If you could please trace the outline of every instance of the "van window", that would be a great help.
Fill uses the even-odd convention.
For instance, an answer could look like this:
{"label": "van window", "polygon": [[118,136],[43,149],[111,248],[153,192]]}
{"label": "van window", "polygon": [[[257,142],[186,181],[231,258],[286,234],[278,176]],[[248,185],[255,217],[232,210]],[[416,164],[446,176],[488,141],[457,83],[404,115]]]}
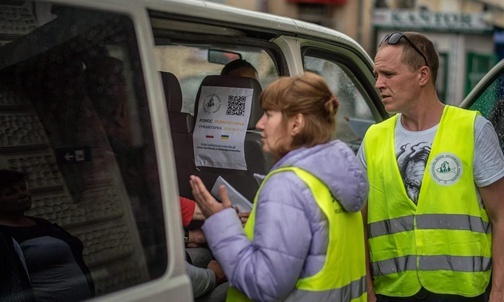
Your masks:
{"label": "van window", "polygon": [[[32,206],[23,214],[47,220],[75,237],[83,244],[83,261],[90,273],[96,297],[158,278],[165,272],[167,265],[165,226],[151,120],[136,35],[132,22],[127,16],[99,11],[54,5],[36,5],[22,1],[10,1],[0,9],[12,9],[12,23],[28,25],[11,29],[2,27],[2,45],[0,49],[0,169],[19,171],[27,174],[27,185],[31,192]],[[48,270],[43,275],[55,294],[48,300],[69,300],[58,296],[57,291],[73,286],[70,281],[53,278],[52,265],[43,262],[46,255],[41,252],[25,253],[29,274],[38,267]],[[81,300],[87,296],[78,296],[78,289],[70,300]],[[38,278],[30,275],[34,288]],[[19,242],[24,252],[25,243]]]}
{"label": "van window", "polygon": [[[263,33],[242,31],[236,28],[240,24],[190,24],[185,21],[171,20],[172,16],[165,15],[158,12],[151,12],[151,22],[154,29],[156,59],[163,82],[163,86],[166,98],[180,197],[193,198],[189,180],[190,175],[198,175],[209,190],[213,187],[218,177],[222,177],[246,198],[252,201],[258,188],[258,183],[253,174],[266,174],[272,164],[270,157],[263,152],[260,134],[255,130],[255,125],[262,115],[258,96],[267,85],[279,77],[284,65],[280,52],[277,46],[269,41],[270,37],[258,38]],[[231,87],[253,91],[247,104],[241,96],[232,95],[222,98],[227,105],[221,107],[219,102],[215,108],[227,108],[221,118],[202,119],[197,115],[196,104],[204,104],[204,100],[198,103],[198,93],[203,82],[208,87],[220,86],[217,90],[226,92]],[[227,63],[233,62],[238,59],[247,61],[238,65],[252,65],[257,72],[250,74],[250,67],[243,68],[249,71],[244,74],[234,69],[241,77],[235,73],[223,77],[219,76]],[[229,117],[242,115],[249,115],[246,122],[234,127],[224,123],[234,122]],[[213,132],[206,132],[205,127],[215,127]],[[213,158],[217,158],[221,161],[217,165]],[[236,150],[231,153],[226,150]],[[229,102],[229,96],[233,101]]]}
{"label": "van window", "polygon": [[155,48],[156,54],[156,58],[160,71],[167,71],[173,73],[179,80],[182,90],[183,101],[182,112],[193,114],[196,97],[197,92],[202,81],[207,75],[219,75],[225,64],[209,61],[209,51],[216,49],[240,54],[241,58],[245,60],[254,66],[258,73],[258,79],[263,88],[278,77],[278,72],[270,54],[264,49],[255,47],[231,45],[214,45],[208,46],[206,43],[198,46],[178,45],[160,45]]}
{"label": "van window", "polygon": [[347,143],[352,147],[358,148],[359,142],[363,139],[366,129],[375,121],[370,108],[347,70],[349,70],[341,63],[332,61],[325,58],[307,55],[304,58],[304,70],[316,73],[325,79],[334,95],[339,101],[340,105],[336,117],[336,127],[335,138],[339,139]]}

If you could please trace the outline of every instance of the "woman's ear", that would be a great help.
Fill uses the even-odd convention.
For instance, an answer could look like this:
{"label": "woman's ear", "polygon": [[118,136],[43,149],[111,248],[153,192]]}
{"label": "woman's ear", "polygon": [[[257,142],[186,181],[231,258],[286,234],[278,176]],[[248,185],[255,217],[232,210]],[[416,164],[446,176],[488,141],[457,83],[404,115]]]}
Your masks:
{"label": "woman's ear", "polygon": [[300,133],[304,127],[305,123],[304,115],[300,113],[299,113],[294,116],[293,116],[291,120],[290,133],[293,137],[294,136]]}

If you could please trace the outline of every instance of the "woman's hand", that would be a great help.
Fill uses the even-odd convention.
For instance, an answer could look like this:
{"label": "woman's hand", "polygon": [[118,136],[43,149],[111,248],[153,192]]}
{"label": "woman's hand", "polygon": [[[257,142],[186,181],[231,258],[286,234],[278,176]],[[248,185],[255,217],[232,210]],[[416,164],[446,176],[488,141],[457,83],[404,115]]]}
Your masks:
{"label": "woman's hand", "polygon": [[222,203],[219,203],[209,192],[199,177],[192,175],[190,177],[190,183],[195,201],[196,201],[203,215],[207,218],[216,213],[226,208],[231,207],[231,203],[228,196],[227,191],[224,185],[219,187],[219,193]]}
{"label": "woman's hand", "polygon": [[240,212],[239,211],[238,216],[243,226],[245,226],[246,223],[250,215],[250,212]]}
{"label": "woman's hand", "polygon": [[249,217],[251,212],[240,212],[238,206],[233,206],[241,222],[243,227],[244,227]]}

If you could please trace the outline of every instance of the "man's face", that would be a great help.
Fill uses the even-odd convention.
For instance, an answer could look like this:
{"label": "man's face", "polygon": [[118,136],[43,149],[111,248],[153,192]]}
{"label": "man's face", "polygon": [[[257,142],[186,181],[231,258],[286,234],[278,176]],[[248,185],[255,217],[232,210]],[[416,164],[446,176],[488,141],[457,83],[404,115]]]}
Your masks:
{"label": "man's face", "polygon": [[416,100],[419,94],[420,87],[418,82],[420,79],[418,70],[414,71],[401,60],[403,49],[401,46],[395,46],[385,45],[380,48],[376,54],[374,71],[376,79],[375,87],[380,91],[381,98],[387,112],[396,113],[406,113],[410,110],[415,110]]}
{"label": "man's face", "polygon": [[16,183],[12,184],[0,189],[0,213],[4,214],[23,213],[31,208],[31,194],[24,181],[21,181]]}

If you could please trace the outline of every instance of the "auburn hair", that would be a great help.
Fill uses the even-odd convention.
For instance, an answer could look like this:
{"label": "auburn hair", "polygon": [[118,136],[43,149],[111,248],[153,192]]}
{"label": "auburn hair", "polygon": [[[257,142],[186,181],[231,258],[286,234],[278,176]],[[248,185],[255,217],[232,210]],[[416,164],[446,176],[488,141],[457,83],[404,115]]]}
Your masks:
{"label": "auburn hair", "polygon": [[289,119],[299,114],[304,115],[304,126],[302,130],[293,137],[291,145],[285,150],[279,150],[282,156],[292,150],[302,147],[310,147],[330,141],[335,131],[335,117],[338,107],[338,102],[332,94],[328,85],[322,77],[312,72],[306,72],[300,76],[290,77],[282,77],[273,82],[261,93],[260,100],[261,107],[265,110],[278,111],[282,113],[283,121],[285,128]]}

